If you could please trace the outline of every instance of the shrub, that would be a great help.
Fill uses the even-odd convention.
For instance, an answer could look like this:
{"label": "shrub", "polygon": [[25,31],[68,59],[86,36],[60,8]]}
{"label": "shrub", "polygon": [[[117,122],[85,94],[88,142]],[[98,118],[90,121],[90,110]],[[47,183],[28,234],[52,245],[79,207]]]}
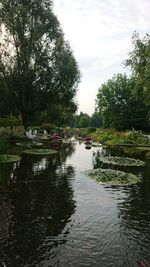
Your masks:
{"label": "shrub", "polygon": [[97,129],[96,132],[92,133],[91,135],[94,140],[103,144],[111,145],[122,144],[148,144],[149,142],[148,140],[141,131],[134,131],[136,130],[124,132],[119,132],[115,130],[111,129]]}
{"label": "shrub", "polygon": [[22,123],[21,116],[16,117],[12,115],[8,116],[7,116],[3,118],[0,118],[0,126],[7,127],[8,126],[12,127],[13,126],[18,126],[22,125]]}
{"label": "shrub", "polygon": [[40,128],[43,130],[45,130],[49,133],[53,130],[57,129],[55,128],[57,127],[53,124],[49,123],[44,123],[46,124],[42,124]]}

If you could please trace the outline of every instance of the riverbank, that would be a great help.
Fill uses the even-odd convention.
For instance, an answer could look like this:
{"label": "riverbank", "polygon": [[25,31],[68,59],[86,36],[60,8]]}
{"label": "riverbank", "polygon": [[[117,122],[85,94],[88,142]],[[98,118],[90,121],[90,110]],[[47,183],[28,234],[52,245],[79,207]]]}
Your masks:
{"label": "riverbank", "polygon": [[149,139],[148,139],[142,131],[138,131],[134,130],[126,131],[123,132],[117,131],[113,129],[105,129],[99,128],[95,129],[94,128],[92,132],[91,129],[87,128],[83,129],[80,129],[80,135],[85,136],[83,137],[89,136],[96,142],[106,145],[132,145],[136,146],[138,145],[142,146],[146,146],[150,145]]}

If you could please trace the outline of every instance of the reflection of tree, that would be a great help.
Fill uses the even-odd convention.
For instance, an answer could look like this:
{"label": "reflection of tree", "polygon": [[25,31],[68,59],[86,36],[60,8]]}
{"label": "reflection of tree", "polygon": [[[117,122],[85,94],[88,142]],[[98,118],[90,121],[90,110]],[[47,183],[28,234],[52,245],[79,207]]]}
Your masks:
{"label": "reflection of tree", "polygon": [[117,170],[125,172],[132,173],[136,175],[138,175],[141,171],[142,173],[144,168],[141,166],[129,166],[121,165],[116,165],[112,163],[104,163],[101,159],[100,161],[100,157],[110,156],[115,157],[123,157],[126,155],[122,153],[122,150],[115,148],[108,147],[104,147],[102,148],[96,152],[94,152],[93,157],[93,167],[94,169],[99,168],[110,169]]}
{"label": "reflection of tree", "polygon": [[120,222],[120,233],[124,246],[127,250],[128,255],[129,259],[131,257],[135,262],[141,258],[147,258],[150,262],[150,181],[149,176],[150,166],[145,170],[145,176],[144,174],[143,182],[139,185],[129,188],[125,191],[127,195],[126,199],[118,205],[119,210],[119,214],[118,214]]}
{"label": "reflection of tree", "polygon": [[[3,261],[5,262],[6,266],[27,266],[36,266],[37,262],[42,262],[44,254],[45,260],[50,260],[55,263],[57,259],[54,256],[60,243],[66,243],[66,238],[69,231],[65,228],[75,209],[75,204],[73,198],[73,193],[71,181],[74,174],[74,169],[70,166],[65,166],[65,159],[72,154],[74,150],[70,143],[68,148],[66,147],[56,155],[48,158],[38,158],[29,156],[25,156],[20,163],[20,167],[15,170],[14,176],[17,177],[16,188],[13,192],[9,192],[5,198],[1,197],[1,209],[0,218],[1,222],[0,231],[1,233],[5,227],[5,234],[0,237],[2,240],[0,247]],[[5,214],[3,211],[3,207],[5,207]]]}
{"label": "reflection of tree", "polygon": [[3,188],[8,188],[12,183],[13,182],[15,181],[15,175],[14,175],[16,168],[20,167],[19,166],[19,162],[15,163],[0,163],[0,186],[3,191],[5,189]]}
{"label": "reflection of tree", "polygon": [[100,163],[99,158],[100,156],[104,156],[108,155],[107,152],[108,154],[106,147],[102,147],[98,150],[93,152],[93,156],[92,161],[94,170],[95,168],[99,168],[102,167]]}

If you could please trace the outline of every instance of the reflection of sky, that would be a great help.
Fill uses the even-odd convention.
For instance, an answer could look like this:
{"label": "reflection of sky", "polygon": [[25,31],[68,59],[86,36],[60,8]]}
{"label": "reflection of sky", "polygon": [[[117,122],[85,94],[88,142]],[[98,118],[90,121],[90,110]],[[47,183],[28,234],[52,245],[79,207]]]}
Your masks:
{"label": "reflection of sky", "polygon": [[113,76],[114,73],[122,72],[123,73],[126,71],[121,64],[128,57],[128,52],[132,50],[131,43],[131,37],[135,29],[142,36],[149,32],[150,26],[149,14],[150,8],[150,0],[104,0],[106,1],[98,0],[54,0],[54,10],[60,22],[66,38],[69,42],[80,67],[82,75],[82,80],[80,85],[78,94],[79,108],[82,111],[91,113],[93,111],[96,97],[97,91],[101,84]]}
{"label": "reflection of sky", "polygon": [[34,164],[33,167],[33,171],[34,173],[38,173],[44,171],[46,168],[47,164],[47,160],[48,159],[44,158]]}
{"label": "reflection of sky", "polygon": [[98,151],[102,149],[100,147],[96,148],[92,147],[91,149],[85,149],[85,144],[78,144],[76,148],[76,153],[72,155],[72,157],[67,159],[66,164],[68,165],[72,165],[76,167],[76,169],[81,170],[87,170],[92,168],[92,158],[94,151]]}

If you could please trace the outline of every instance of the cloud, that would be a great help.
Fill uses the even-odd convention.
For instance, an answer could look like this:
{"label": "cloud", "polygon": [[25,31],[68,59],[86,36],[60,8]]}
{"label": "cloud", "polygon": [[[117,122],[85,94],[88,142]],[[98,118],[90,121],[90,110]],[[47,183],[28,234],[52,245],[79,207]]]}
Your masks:
{"label": "cloud", "polygon": [[[98,83],[99,78],[99,84],[105,81],[106,77],[108,80],[108,74],[111,75],[109,78],[114,74],[114,70],[118,72],[123,71],[121,64],[127,57],[132,48],[131,45],[131,39],[132,35],[135,30],[142,36],[148,32],[150,28],[149,12],[150,8],[150,0],[75,0],[77,1],[69,0],[54,0],[54,10],[60,22],[66,38],[70,43],[80,67],[82,74],[82,82],[79,88],[81,92],[79,95],[79,103],[83,101],[81,98],[86,91],[87,93],[87,81],[89,81],[90,89],[93,83],[93,98],[96,97],[95,91],[95,87]],[[90,103],[93,107],[94,110],[94,103]],[[101,77],[101,73],[103,73],[103,77]]]}

